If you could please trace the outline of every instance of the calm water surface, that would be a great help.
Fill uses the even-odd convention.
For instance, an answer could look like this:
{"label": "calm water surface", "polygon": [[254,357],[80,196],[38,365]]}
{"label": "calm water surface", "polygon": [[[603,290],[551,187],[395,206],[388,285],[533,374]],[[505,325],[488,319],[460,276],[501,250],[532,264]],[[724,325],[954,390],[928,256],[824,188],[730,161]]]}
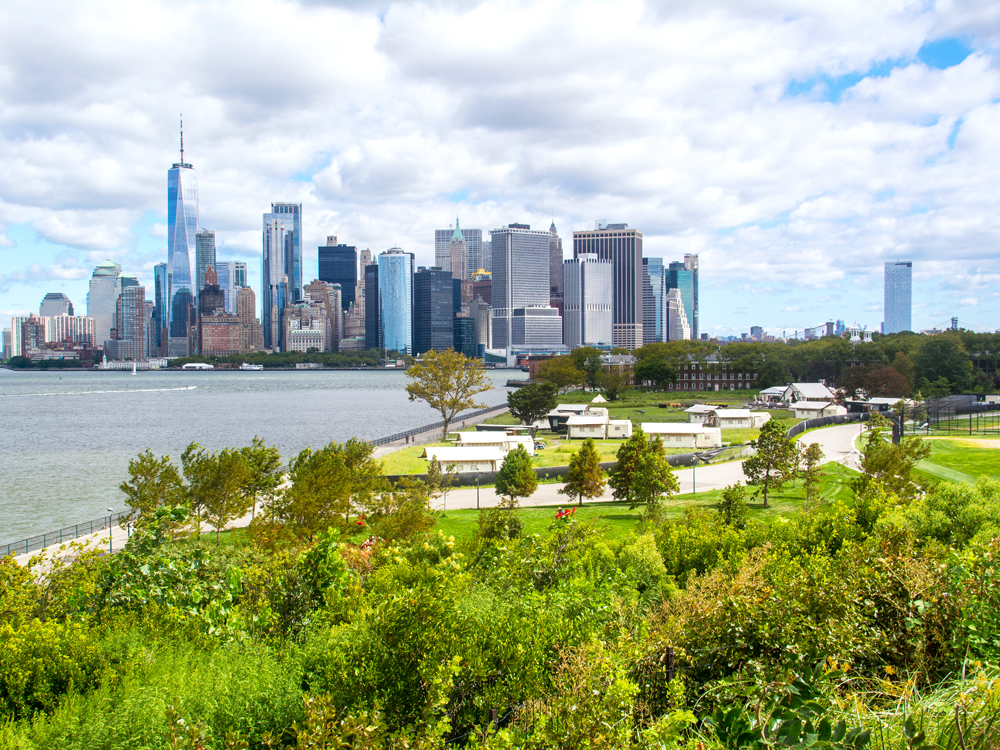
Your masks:
{"label": "calm water surface", "polygon": [[[8,542],[101,516],[109,507],[118,510],[125,507],[118,485],[125,479],[129,460],[145,448],[177,459],[192,440],[212,450],[247,445],[255,435],[278,447],[285,461],[306,446],[321,447],[331,441],[342,442],[353,436],[371,439],[438,421],[440,416],[423,403],[407,401],[403,371],[180,372],[52,372],[18,372],[0,369],[0,542]],[[489,406],[506,402],[505,380],[526,377],[518,371],[499,370],[488,373],[496,387],[478,398]]]}

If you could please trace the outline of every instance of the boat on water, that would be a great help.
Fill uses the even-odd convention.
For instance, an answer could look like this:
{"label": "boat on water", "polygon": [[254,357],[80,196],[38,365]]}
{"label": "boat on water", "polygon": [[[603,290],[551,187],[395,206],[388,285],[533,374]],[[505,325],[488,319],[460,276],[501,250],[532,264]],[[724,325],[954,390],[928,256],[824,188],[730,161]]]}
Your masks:
{"label": "boat on water", "polygon": [[260,364],[253,364],[244,362],[238,369],[248,371],[264,371],[264,366]]}

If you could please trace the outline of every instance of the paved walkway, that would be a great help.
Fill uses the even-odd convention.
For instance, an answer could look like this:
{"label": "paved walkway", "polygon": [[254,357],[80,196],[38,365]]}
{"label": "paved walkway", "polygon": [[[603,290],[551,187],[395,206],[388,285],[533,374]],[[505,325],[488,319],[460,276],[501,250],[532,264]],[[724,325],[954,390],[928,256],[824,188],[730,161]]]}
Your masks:
{"label": "paved walkway", "polygon": [[[377,447],[374,453],[374,458],[381,458],[390,453],[414,445],[423,445],[438,442],[441,438],[441,428],[427,431],[411,436],[408,441],[403,439]],[[479,416],[454,422],[449,427],[449,431],[458,431],[470,426],[489,420],[508,412],[508,407],[499,405],[495,410]]]}
{"label": "paved walkway", "polygon": [[[680,486],[680,494],[702,493],[720,489],[733,484],[745,482],[741,460],[699,467],[675,470]],[[810,432],[800,437],[799,442],[820,444],[824,454],[823,462],[836,461],[858,469],[858,456],[852,440],[859,434],[857,425],[850,424],[830,427]],[[449,509],[485,508],[499,505],[500,499],[492,488],[464,488],[452,490],[445,499],[438,499],[435,505],[440,508],[446,503]],[[538,484],[536,492],[530,497],[521,499],[521,506],[535,506],[567,504],[568,498],[558,492],[565,486],[561,483]],[[613,497],[609,488],[597,501],[612,501]]]}
{"label": "paved walkway", "polygon": [[[823,462],[835,461],[856,470],[860,468],[858,453],[854,443],[860,432],[857,424],[848,424],[824,428],[807,433],[797,438],[800,443],[819,443],[824,453]],[[680,494],[700,493],[721,489],[732,484],[745,482],[741,460],[693,468],[675,470],[680,486]],[[497,506],[501,500],[492,487],[454,489],[444,498],[438,498],[435,508],[464,509],[485,508]],[[520,501],[521,506],[538,506],[568,504],[568,498],[558,492],[565,486],[561,483],[540,484],[533,495]],[[108,529],[73,541],[91,547],[107,548],[109,544]],[[120,549],[127,542],[128,532],[115,525],[110,542],[112,549]],[[47,547],[46,553],[67,556],[74,554],[67,543]],[[252,516],[248,515],[231,523],[228,528],[242,528],[250,523]],[[14,558],[24,566],[32,556],[40,554],[40,550]],[[502,412],[498,411],[460,424],[471,424],[488,419]],[[406,446],[405,442],[381,447],[386,449],[383,454]],[[439,438],[439,431],[422,433],[430,442]],[[613,497],[609,488],[599,500],[612,501]],[[211,530],[211,526],[203,525],[203,529]]]}

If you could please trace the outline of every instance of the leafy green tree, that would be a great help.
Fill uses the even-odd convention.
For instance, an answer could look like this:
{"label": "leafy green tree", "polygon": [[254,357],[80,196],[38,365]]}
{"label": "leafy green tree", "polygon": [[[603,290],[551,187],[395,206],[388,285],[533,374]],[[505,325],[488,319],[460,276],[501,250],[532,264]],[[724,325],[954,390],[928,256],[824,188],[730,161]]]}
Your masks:
{"label": "leafy green tree", "polygon": [[589,346],[576,349],[569,355],[575,367],[584,374],[586,385],[592,389],[596,389],[599,385],[603,367],[601,360],[601,352],[596,347]]}
{"label": "leafy green tree", "polygon": [[887,365],[879,365],[867,369],[864,379],[864,386],[869,397],[905,397],[911,394],[910,384],[906,377]]}
{"label": "leafy green tree", "polygon": [[864,495],[873,484],[879,484],[886,492],[893,493],[902,498],[911,498],[916,495],[918,488],[913,478],[913,468],[920,461],[928,457],[930,453],[930,445],[917,437],[904,438],[898,446],[885,438],[891,429],[889,422],[883,416],[875,414],[870,423],[870,429],[862,443],[861,475],[854,481],[854,488],[857,495]]}
{"label": "leafy green tree", "polygon": [[768,495],[794,479],[796,474],[797,452],[793,441],[787,438],[784,426],[775,420],[770,420],[764,424],[757,439],[750,442],[751,446],[756,449],[756,454],[743,461],[743,470],[749,484],[758,488],[753,495],[762,495],[764,509],[768,507]]}
{"label": "leafy green tree", "polygon": [[251,481],[252,471],[241,450],[225,449],[213,455],[208,456],[203,471],[198,472],[199,479],[208,483],[202,504],[202,512],[204,519],[216,529],[218,545],[221,538],[221,530],[232,521],[242,516],[249,511],[253,502],[253,495],[247,492],[245,487]]}
{"label": "leafy green tree", "polygon": [[388,541],[401,540],[430,529],[437,522],[430,509],[430,495],[426,483],[404,477],[395,484],[372,496],[365,510],[365,521],[375,535]]}
{"label": "leafy green tree", "polygon": [[959,394],[971,388],[972,372],[972,363],[960,340],[955,336],[940,335],[931,337],[922,343],[914,359],[914,370],[919,384],[935,382],[940,378],[945,378],[951,385],[951,391]]}
{"label": "leafy green tree", "polygon": [[370,506],[373,495],[385,488],[381,473],[381,464],[373,458],[374,447],[369,443],[352,438],[343,445],[333,442],[321,450],[304,449],[289,463],[289,484],[271,503],[271,514],[274,520],[283,524],[294,537],[312,539],[318,532],[331,528],[338,529],[343,536],[356,530],[356,516]]}
{"label": "leafy green tree", "polygon": [[913,361],[909,355],[903,351],[898,351],[893,358],[891,366],[897,372],[906,378],[911,392],[912,392],[915,380],[914,375],[915,370]]}
{"label": "leafy green tree", "polygon": [[609,370],[603,371],[599,374],[599,382],[601,390],[607,400],[613,402],[619,400],[622,393],[629,384],[629,379],[623,368],[611,366]]}
{"label": "leafy green tree", "polygon": [[507,401],[510,412],[522,425],[533,425],[557,406],[557,386],[549,382],[535,382],[521,387],[508,394]]}
{"label": "leafy green tree", "polygon": [[666,390],[667,384],[676,381],[678,376],[678,370],[662,358],[648,357],[639,361],[635,368],[634,375],[636,383],[652,383],[654,390]]}
{"label": "leafy green tree", "polygon": [[767,359],[762,363],[758,369],[757,380],[756,386],[760,389],[764,389],[775,386],[786,385],[791,379],[791,374],[786,364],[778,359]]}
{"label": "leafy green tree", "polygon": [[612,488],[616,500],[629,502],[631,509],[643,504],[652,509],[662,496],[674,494],[680,489],[666,459],[662,443],[659,439],[649,440],[640,427],[617,451],[617,463],[610,472],[608,483]]}
{"label": "leafy green tree", "polygon": [[588,438],[578,450],[571,457],[564,487],[558,492],[577,500],[581,506],[584,498],[591,499],[601,496],[604,492],[606,486],[605,475],[600,466],[600,457],[595,447],[593,439]]}
{"label": "leafy green tree", "polygon": [[475,402],[475,396],[492,388],[492,383],[480,366],[479,362],[451,349],[443,350],[432,350],[423,355],[422,360],[409,367],[406,372],[409,382],[406,388],[410,401],[422,400],[441,414],[443,422],[443,438],[447,437],[449,426],[456,415],[465,410],[476,407],[481,408],[486,405]]}
{"label": "leafy green tree", "polygon": [[804,486],[806,493],[806,502],[810,507],[814,500],[814,495],[820,483],[820,466],[824,455],[819,443],[812,442],[805,450],[803,455],[804,461],[803,472]]}
{"label": "leafy green tree", "polygon": [[184,502],[185,488],[180,475],[168,456],[157,458],[147,449],[130,461],[128,469],[129,479],[119,485],[119,489],[126,495],[126,501],[132,511],[129,515],[130,520],[140,514],[149,513],[160,507],[171,507]]}
{"label": "leafy green tree", "polygon": [[538,380],[554,384],[559,390],[582,383],[585,379],[584,373],[575,365],[573,359],[567,356],[556,356],[543,363],[539,369]]}
{"label": "leafy green tree", "polygon": [[941,398],[949,395],[953,389],[953,385],[945,376],[941,376],[933,381],[923,381],[921,389],[922,394],[925,398],[930,399]]}
{"label": "leafy green tree", "polygon": [[268,505],[273,499],[282,481],[283,471],[280,453],[276,447],[265,445],[263,440],[255,436],[251,445],[239,450],[247,465],[248,474],[242,488],[244,495],[249,500],[248,507],[252,507],[255,516],[257,504]]}
{"label": "leafy green tree", "polygon": [[507,499],[505,505],[509,507],[516,507],[518,497],[529,497],[537,487],[537,476],[533,470],[531,458],[524,446],[519,444],[516,448],[508,452],[501,467],[496,476],[496,493]]}
{"label": "leafy green tree", "polygon": [[725,488],[722,492],[721,498],[716,507],[719,515],[725,524],[734,528],[740,529],[745,528],[748,510],[746,502],[746,487],[741,484],[734,484]]}

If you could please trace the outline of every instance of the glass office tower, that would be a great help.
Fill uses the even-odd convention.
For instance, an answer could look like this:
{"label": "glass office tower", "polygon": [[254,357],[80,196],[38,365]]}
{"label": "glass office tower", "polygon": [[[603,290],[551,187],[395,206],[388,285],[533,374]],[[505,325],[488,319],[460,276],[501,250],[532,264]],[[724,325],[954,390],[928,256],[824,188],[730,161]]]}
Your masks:
{"label": "glass office tower", "polygon": [[283,257],[284,266],[282,273],[288,277],[288,284],[289,304],[302,301],[302,287],[303,283],[302,274],[302,204],[277,202],[271,204],[271,214],[282,218],[286,231],[286,240],[288,244]]}
{"label": "glass office tower", "polygon": [[[695,337],[695,329],[692,321],[696,320],[695,278],[694,271],[682,262],[670,262],[665,277],[665,292],[677,288],[683,306],[691,337]],[[676,327],[672,335],[676,335]]]}
{"label": "glass office tower", "polygon": [[912,331],[912,261],[895,262],[886,262],[884,268],[884,334]]}
{"label": "glass office tower", "polygon": [[358,282],[358,256],[356,247],[343,244],[338,244],[336,236],[327,236],[327,245],[318,247],[318,280],[330,283],[340,284],[342,290],[341,301],[342,310],[346,312],[355,304],[356,290]]}
{"label": "glass office tower", "polygon": [[412,328],[414,256],[396,247],[380,254],[378,260],[378,286],[383,348],[409,354],[413,354],[412,339]]}
{"label": "glass office tower", "polygon": [[181,129],[180,161],[168,169],[168,262],[168,290],[170,317],[169,326],[169,336],[172,341],[168,351],[169,355],[184,356],[188,354],[188,318],[187,305],[192,304],[196,295],[192,270],[192,260],[196,253],[196,241],[198,222],[198,187],[196,173],[192,165],[184,161],[183,134]]}

